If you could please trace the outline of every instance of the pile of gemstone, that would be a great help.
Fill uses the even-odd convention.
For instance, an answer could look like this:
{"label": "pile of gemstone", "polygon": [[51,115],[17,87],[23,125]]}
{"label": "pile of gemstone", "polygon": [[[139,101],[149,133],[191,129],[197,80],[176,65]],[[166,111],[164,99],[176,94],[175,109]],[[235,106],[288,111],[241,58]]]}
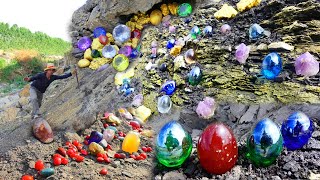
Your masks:
{"label": "pile of gemstone", "polygon": [[[313,132],[313,124],[310,118],[302,112],[294,112],[283,122],[281,129],[273,121],[268,118],[260,120],[254,127],[247,139],[247,151],[246,156],[256,167],[266,167],[274,163],[281,152],[284,146],[291,151],[299,149],[306,145]],[[236,139],[233,134],[232,130],[224,124],[220,122],[216,122],[209,125],[202,133],[199,138],[197,145],[197,151],[199,160],[202,167],[208,172],[214,174],[223,174],[232,169],[235,164],[236,164],[238,156],[238,148]],[[191,154],[192,144],[191,136],[183,128],[177,121],[171,121],[163,126],[156,137],[156,156],[160,163],[168,167],[178,167],[185,162]]]}

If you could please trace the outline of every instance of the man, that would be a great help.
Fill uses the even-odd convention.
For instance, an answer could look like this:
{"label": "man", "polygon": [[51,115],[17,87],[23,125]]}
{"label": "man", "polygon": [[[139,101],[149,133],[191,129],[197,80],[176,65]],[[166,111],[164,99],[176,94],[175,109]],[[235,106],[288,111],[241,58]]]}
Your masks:
{"label": "man", "polygon": [[64,79],[70,77],[74,74],[76,73],[76,69],[75,69],[70,73],[65,74],[61,76],[53,75],[56,70],[56,68],[53,63],[48,63],[47,66],[42,73],[38,73],[38,74],[30,78],[25,76],[24,80],[28,82],[33,82],[31,83],[30,92],[30,100],[32,104],[33,107],[32,116],[34,118],[38,117],[40,115],[39,108],[41,107],[43,95],[50,84],[55,80],[60,79]]}

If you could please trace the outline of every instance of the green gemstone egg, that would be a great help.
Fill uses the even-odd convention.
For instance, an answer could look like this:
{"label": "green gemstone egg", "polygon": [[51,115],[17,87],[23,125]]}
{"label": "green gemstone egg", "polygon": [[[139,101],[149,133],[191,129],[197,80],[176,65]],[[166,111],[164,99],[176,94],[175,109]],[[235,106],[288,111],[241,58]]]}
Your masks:
{"label": "green gemstone egg", "polygon": [[121,72],[122,71],[126,70],[129,65],[129,60],[126,56],[122,54],[118,54],[118,55],[114,57],[112,64],[113,66],[116,70]]}

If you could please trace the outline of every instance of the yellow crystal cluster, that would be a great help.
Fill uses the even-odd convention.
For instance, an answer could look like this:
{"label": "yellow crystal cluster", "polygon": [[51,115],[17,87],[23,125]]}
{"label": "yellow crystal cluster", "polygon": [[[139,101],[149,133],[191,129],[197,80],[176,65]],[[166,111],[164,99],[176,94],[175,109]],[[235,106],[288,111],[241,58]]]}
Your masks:
{"label": "yellow crystal cluster", "polygon": [[144,25],[148,24],[150,21],[150,19],[148,15],[140,12],[139,13],[133,16],[126,24],[131,30],[132,32],[135,28],[136,29],[142,30]]}
{"label": "yellow crystal cluster", "polygon": [[218,10],[215,14],[214,12],[214,17],[218,19],[225,18],[232,18],[236,16],[238,12],[231,6],[227,4],[224,4],[220,10]]}
{"label": "yellow crystal cluster", "polygon": [[240,2],[236,4],[238,10],[241,12],[251,8],[257,6],[261,3],[261,0],[240,0]]}

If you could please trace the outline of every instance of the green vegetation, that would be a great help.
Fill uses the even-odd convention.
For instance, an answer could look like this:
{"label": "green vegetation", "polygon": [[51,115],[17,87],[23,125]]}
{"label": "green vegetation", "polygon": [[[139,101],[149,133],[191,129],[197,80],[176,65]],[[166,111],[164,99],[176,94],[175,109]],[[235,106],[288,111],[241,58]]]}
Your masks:
{"label": "green vegetation", "polygon": [[0,49],[7,50],[11,50],[30,49],[38,51],[40,54],[51,55],[62,55],[71,49],[71,44],[59,38],[53,38],[41,32],[37,32],[33,33],[28,29],[23,27],[18,27],[17,25],[9,26],[9,24],[0,22]]}
{"label": "green vegetation", "polygon": [[20,89],[25,85],[28,83],[23,80],[23,78],[31,75],[35,75],[37,73],[42,71],[43,69],[43,65],[42,61],[36,58],[34,58],[27,61],[24,61],[12,60],[8,63],[5,59],[0,59],[0,82],[2,82],[8,84],[8,86],[0,91],[3,93],[7,93],[12,91],[16,89]]}

